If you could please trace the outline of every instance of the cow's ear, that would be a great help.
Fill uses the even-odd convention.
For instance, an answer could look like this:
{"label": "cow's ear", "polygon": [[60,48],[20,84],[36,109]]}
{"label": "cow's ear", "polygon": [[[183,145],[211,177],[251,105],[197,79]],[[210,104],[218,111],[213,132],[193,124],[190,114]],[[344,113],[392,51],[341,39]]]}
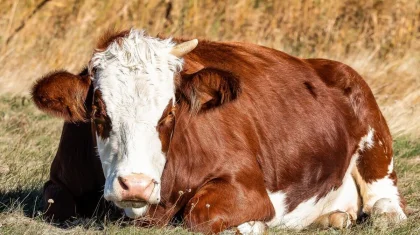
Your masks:
{"label": "cow's ear", "polygon": [[32,88],[32,97],[34,102],[38,108],[45,112],[64,119],[65,121],[72,122],[84,122],[88,120],[88,112],[86,109],[85,104],[91,85],[91,80],[87,74],[74,75],[66,71],[58,71],[46,75],[37,81]]}
{"label": "cow's ear", "polygon": [[184,99],[185,98],[192,111],[197,113],[206,110],[219,106],[236,99],[240,92],[240,82],[232,73],[216,69],[209,68],[205,68],[195,73],[187,75],[181,75],[180,84],[178,89]]}

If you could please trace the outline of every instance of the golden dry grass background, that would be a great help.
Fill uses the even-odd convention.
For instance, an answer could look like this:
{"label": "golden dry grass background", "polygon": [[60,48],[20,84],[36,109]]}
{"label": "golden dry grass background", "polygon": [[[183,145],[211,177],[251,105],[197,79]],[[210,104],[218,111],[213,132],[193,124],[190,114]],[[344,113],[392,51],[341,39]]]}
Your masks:
{"label": "golden dry grass background", "polygon": [[313,0],[277,1],[247,0],[229,1],[195,0],[177,1],[159,0],[107,1],[85,0],[1,0],[0,8],[0,94],[27,95],[33,81],[51,70],[66,69],[72,72],[77,72],[88,62],[97,39],[109,28],[125,29],[131,27],[146,29],[152,36],[162,32],[167,35],[197,37],[220,40],[248,41],[279,49],[299,57],[320,57],[338,60],[350,65],[363,75],[370,85],[388,121],[394,136],[408,135],[417,139],[420,135],[420,0],[368,0],[364,1],[350,0]]}
{"label": "golden dry grass background", "polygon": [[[89,60],[97,39],[109,28],[125,29],[131,27],[144,28],[152,35],[163,33],[168,35],[207,38],[214,40],[248,41],[275,48],[299,57],[320,57],[338,60],[350,65],[363,75],[371,87],[395,137],[394,147],[400,190],[407,200],[409,206],[418,209],[420,205],[420,166],[420,0],[301,0],[279,1],[246,0],[230,1],[202,0],[170,1],[166,0],[154,1],[46,0],[0,0],[0,183],[0,234],[94,234],[111,233],[128,234],[139,233],[154,234],[187,232],[183,230],[144,230],[130,226],[122,227],[117,223],[96,223],[89,220],[74,223],[75,228],[68,230],[49,225],[38,214],[40,210],[39,201],[43,182],[48,178],[49,166],[56,151],[61,131],[61,120],[51,118],[37,110],[28,100],[29,90],[33,81],[52,70],[65,69],[77,73]],[[374,227],[361,225],[339,233],[349,234],[419,234],[420,212],[410,215],[407,223],[394,227]],[[311,230],[307,233],[338,234],[335,230],[319,231]],[[273,232],[283,234],[303,234],[287,230]]]}

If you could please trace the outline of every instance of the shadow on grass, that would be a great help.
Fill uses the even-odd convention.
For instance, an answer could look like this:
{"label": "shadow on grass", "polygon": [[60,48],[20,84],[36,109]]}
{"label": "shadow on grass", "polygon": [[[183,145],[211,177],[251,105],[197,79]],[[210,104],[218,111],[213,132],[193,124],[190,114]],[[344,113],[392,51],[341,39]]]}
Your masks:
{"label": "shadow on grass", "polygon": [[104,229],[104,221],[113,223],[117,223],[122,226],[127,223],[127,218],[122,216],[121,211],[108,203],[100,208],[98,208],[98,212],[94,212],[94,216],[83,216],[85,217],[77,216],[65,221],[57,221],[53,219],[46,218],[43,213],[44,203],[42,199],[42,186],[41,188],[27,189],[19,189],[19,188],[6,192],[0,190],[0,213],[5,214],[15,212],[23,212],[24,216],[34,220],[41,221],[62,229],[69,229],[80,226],[86,229],[95,228],[95,230],[100,230]]}
{"label": "shadow on grass", "polygon": [[42,188],[28,189],[20,189],[18,188],[11,191],[5,192],[0,190],[0,213],[8,212],[12,210],[21,209],[26,217],[33,217],[38,215],[42,210],[43,205],[42,202]]}

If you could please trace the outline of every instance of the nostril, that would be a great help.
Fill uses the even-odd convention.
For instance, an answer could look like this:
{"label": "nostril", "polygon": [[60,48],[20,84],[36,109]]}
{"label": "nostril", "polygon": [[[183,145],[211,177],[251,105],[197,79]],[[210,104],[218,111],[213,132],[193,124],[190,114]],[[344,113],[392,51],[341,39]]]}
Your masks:
{"label": "nostril", "polygon": [[129,190],[129,187],[127,183],[127,179],[124,178],[120,176],[119,175],[118,180],[120,185],[123,190]]}

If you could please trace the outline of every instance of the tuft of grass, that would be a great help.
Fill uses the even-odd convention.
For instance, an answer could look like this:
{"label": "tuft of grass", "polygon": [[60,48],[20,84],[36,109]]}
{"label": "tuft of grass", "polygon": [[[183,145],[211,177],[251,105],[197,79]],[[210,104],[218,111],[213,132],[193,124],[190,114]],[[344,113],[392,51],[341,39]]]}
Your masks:
{"label": "tuft of grass", "polygon": [[[0,167],[0,212],[0,234],[116,234],[192,234],[181,227],[152,228],[148,229],[135,227],[131,221],[111,220],[107,217],[101,220],[94,218],[76,218],[61,225],[53,224],[43,219],[40,204],[42,193],[42,185],[48,178],[49,167],[55,154],[61,132],[62,121],[50,117],[37,110],[27,97],[14,97],[0,96]],[[420,163],[420,142],[407,139],[398,139],[394,142],[396,170],[399,174],[399,188],[407,200],[408,205],[415,210],[420,208]],[[309,230],[299,231],[280,229],[272,229],[269,233],[282,234],[397,234],[420,234],[420,215],[418,211],[410,215],[408,221],[402,224],[385,228],[377,226],[373,226],[368,222],[342,231],[330,230]],[[233,234],[235,229],[225,232],[227,234]]]}

